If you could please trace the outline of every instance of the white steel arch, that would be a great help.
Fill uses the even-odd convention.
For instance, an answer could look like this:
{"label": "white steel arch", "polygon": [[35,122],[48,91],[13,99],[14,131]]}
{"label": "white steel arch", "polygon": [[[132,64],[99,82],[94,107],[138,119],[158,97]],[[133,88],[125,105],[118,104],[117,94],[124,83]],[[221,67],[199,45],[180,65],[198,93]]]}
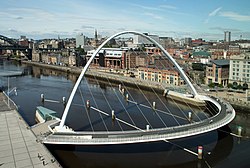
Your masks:
{"label": "white steel arch", "polygon": [[88,61],[82,71],[71,93],[68,101],[64,110],[62,118],[60,122],[60,125],[55,127],[55,131],[63,132],[68,131],[70,130],[68,129],[66,129],[65,124],[66,118],[73,99],[77,89],[82,79],[91,63],[97,54],[103,47],[106,43],[107,43],[112,39],[118,36],[125,34],[130,34],[139,35],[146,38],[146,39],[150,41],[158,47],[159,47],[164,54],[171,62],[177,69],[180,73],[181,76],[190,88],[192,93],[194,96],[195,97],[199,97],[197,92],[196,90],[188,78],[185,73],[175,60],[172,57],[162,46],[153,39],[146,35],[142,33],[135,31],[122,31],[124,32],[120,32],[113,35],[106,40],[97,48]]}

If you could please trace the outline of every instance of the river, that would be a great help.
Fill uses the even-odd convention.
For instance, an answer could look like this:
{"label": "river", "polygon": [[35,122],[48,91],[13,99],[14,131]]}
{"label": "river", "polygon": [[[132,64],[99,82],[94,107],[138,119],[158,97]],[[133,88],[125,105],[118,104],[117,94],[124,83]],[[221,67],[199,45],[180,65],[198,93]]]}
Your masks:
{"label": "river", "polygon": [[[250,125],[250,113],[243,111],[239,111],[234,121],[220,130],[189,138],[171,141],[174,145],[168,143],[162,142],[149,143],[111,147],[94,146],[90,147],[60,146],[47,145],[48,148],[61,163],[65,167],[180,167],[249,167],[250,163],[250,155],[249,157],[250,147],[249,131]],[[0,71],[7,70],[19,70],[24,72],[23,76],[9,77],[10,88],[17,87],[17,95],[11,93],[11,98],[15,101],[19,108],[19,112],[28,124],[31,126],[35,124],[35,111],[37,106],[44,106],[58,112],[58,116],[62,115],[64,108],[62,101],[62,96],[68,98],[74,84],[77,78],[77,76],[47,69],[38,68],[0,59]],[[114,90],[111,86],[113,84],[107,83],[97,82],[91,79],[84,79],[81,88],[81,92],[76,94],[71,111],[65,123],[75,130],[103,130],[105,126],[109,130],[117,130],[121,128],[127,130],[132,128],[125,125],[114,124],[109,122],[105,125],[98,120],[94,120],[94,125],[89,124],[87,113],[82,112],[84,101],[88,99],[97,106],[105,110],[109,110],[103,98],[114,100],[112,108],[118,109],[119,114],[124,120],[128,120],[127,116],[121,112],[118,100],[121,96],[118,90]],[[155,118],[153,113],[145,111],[145,116],[151,119],[151,124],[155,127],[162,127],[165,122],[168,126],[172,125],[176,122],[170,117],[162,117],[163,122]],[[147,102],[143,97],[139,96],[142,92],[137,89],[130,88],[132,97],[137,97],[139,102],[143,102],[146,104],[156,99],[149,91],[142,91],[150,100]],[[184,147],[197,152],[197,145],[202,145],[204,149],[204,160],[198,160],[197,157],[181,149],[178,146]],[[175,109],[176,104],[172,102],[165,102],[171,111],[176,111],[176,114],[181,112],[185,114],[191,109],[180,105]],[[237,128],[241,125],[243,138],[239,139],[228,134],[227,132],[232,132],[237,134]],[[0,77],[0,86],[3,90],[7,90],[7,77]],[[40,99],[41,94],[45,94],[45,99],[55,100],[60,102],[56,103],[48,102],[42,103]],[[201,109],[195,109],[197,119],[207,117],[199,111]],[[137,122],[137,126],[145,129],[146,121]],[[90,113],[91,118],[97,118],[98,113]],[[179,123],[185,124],[186,121],[178,120]],[[134,106],[130,105],[128,109],[133,110]],[[91,95],[95,97],[98,102],[95,102]],[[114,94],[118,99],[114,99]],[[82,93],[87,97],[81,96]]]}

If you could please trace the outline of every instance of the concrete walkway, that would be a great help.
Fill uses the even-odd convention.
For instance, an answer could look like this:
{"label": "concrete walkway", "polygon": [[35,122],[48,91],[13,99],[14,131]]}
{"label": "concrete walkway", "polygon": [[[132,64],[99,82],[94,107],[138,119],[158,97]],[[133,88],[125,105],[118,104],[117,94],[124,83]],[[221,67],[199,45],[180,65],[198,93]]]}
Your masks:
{"label": "concrete walkway", "polygon": [[0,168],[38,168],[42,167],[55,168],[61,167],[59,164],[43,144],[37,142],[35,136],[29,127],[16,110],[8,107],[6,98],[1,92],[0,94],[0,152]]}

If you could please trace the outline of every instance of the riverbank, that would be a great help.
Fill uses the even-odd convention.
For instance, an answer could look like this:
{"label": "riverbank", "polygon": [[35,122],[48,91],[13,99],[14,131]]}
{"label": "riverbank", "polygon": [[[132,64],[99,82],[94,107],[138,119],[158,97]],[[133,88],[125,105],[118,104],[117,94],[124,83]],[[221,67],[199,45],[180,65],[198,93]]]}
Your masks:
{"label": "riverbank", "polygon": [[1,136],[0,141],[0,166],[3,167],[43,167],[45,166],[49,168],[57,168],[61,166],[54,157],[47,149],[43,144],[37,141],[37,137],[33,133],[28,125],[16,109],[14,102],[1,92],[0,93],[0,132]]}
{"label": "riverbank", "polygon": [[227,101],[236,109],[238,110],[236,111],[243,111],[249,113],[250,113],[250,101],[247,100],[246,95],[245,93],[230,92],[224,91],[220,91],[216,92],[208,92],[206,93],[212,96],[219,97]]}
{"label": "riverbank", "polygon": [[[152,91],[152,89],[162,95],[166,92],[164,96],[168,98],[168,97],[176,101],[194,106],[198,106],[203,107],[206,105],[204,101],[190,97],[186,96],[183,94],[177,92],[171,91],[162,87],[158,82],[146,81],[146,82],[142,80],[136,78],[124,76],[124,75],[114,73],[110,73],[96,69],[90,69],[85,73],[86,77],[89,77],[107,82],[117,83],[118,84],[123,83],[124,85],[136,88],[139,87],[145,90]],[[81,68],[75,67],[68,67],[41,63],[29,61],[22,61],[22,64],[23,63],[44,68],[49,69],[60,71],[67,73],[70,73],[78,75],[81,73]]]}

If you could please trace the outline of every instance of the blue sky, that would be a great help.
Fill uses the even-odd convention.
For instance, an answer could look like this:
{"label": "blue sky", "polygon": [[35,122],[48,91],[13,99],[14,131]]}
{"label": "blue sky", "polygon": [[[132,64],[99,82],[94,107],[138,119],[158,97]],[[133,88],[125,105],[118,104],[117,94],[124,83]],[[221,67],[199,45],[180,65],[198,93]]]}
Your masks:
{"label": "blue sky", "polygon": [[232,31],[232,39],[239,39],[241,34],[244,39],[250,39],[250,0],[136,0],[46,0],[6,0],[0,2],[0,34],[10,37],[16,38],[21,35],[25,35],[29,38],[37,39],[42,38],[65,37],[75,37],[77,34],[82,33],[92,38],[96,28],[101,36],[109,36],[117,32],[125,30],[134,30],[162,36],[170,36],[176,38],[190,37],[195,38],[202,38],[208,40],[223,39],[223,31]]}

